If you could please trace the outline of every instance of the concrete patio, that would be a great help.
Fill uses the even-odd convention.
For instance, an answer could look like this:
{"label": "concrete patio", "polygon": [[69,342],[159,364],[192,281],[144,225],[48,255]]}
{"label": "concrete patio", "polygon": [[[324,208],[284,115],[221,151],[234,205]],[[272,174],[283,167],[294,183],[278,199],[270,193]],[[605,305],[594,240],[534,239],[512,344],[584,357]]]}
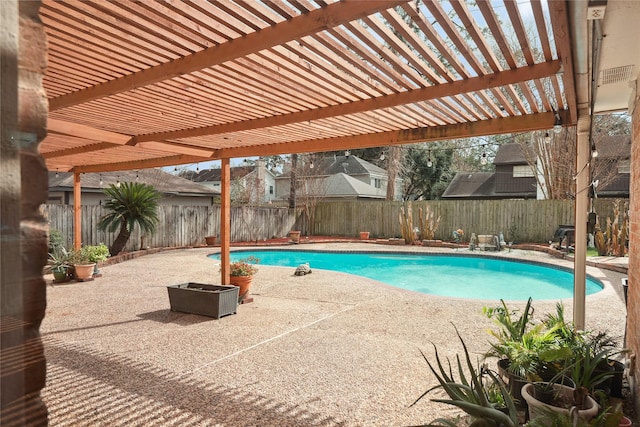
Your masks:
{"label": "concrete patio", "polygon": [[[296,278],[291,268],[261,266],[252,286],[253,303],[241,305],[237,314],[216,319],[170,311],[166,286],[186,282],[220,283],[218,261],[205,257],[216,249],[203,248],[162,252],[101,268],[103,276],[93,281],[48,285],[48,310],[41,328],[48,365],[47,385],[43,392],[51,426],[398,426],[427,423],[437,417],[456,413],[450,407],[424,399],[412,408],[408,406],[435,382],[418,350],[432,356],[434,342],[441,355],[452,356],[462,350],[453,326],[457,327],[472,351],[479,356],[488,349],[490,321],[482,315],[482,306],[496,306],[498,301],[453,299],[405,291],[361,277],[321,270]],[[587,298],[587,329],[608,330],[614,336],[623,337],[626,312],[622,295],[620,273],[588,267],[586,272],[604,281],[607,288]],[[312,249],[381,250],[402,250],[396,247],[358,243],[313,245]],[[513,250],[508,256],[534,258],[568,266],[572,263],[552,258],[545,254]],[[555,310],[555,301],[534,301],[537,316]],[[571,300],[564,300],[567,316],[571,316]],[[435,249],[415,247],[411,250],[431,251]]]}

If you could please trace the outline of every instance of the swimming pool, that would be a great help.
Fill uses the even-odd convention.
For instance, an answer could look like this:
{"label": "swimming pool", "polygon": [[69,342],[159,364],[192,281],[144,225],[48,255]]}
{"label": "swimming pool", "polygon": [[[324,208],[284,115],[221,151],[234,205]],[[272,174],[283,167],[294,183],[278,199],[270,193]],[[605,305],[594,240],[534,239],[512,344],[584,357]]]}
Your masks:
{"label": "swimming pool", "polygon": [[[295,267],[308,261],[312,269],[321,269],[337,271],[363,276],[397,287],[423,293],[444,296],[475,299],[527,300],[530,296],[535,300],[573,298],[573,271],[566,269],[546,266],[538,263],[524,262],[480,256],[371,252],[301,251],[275,250],[252,250],[231,252],[231,260],[237,260],[251,255],[259,258],[262,265]],[[594,279],[587,277],[586,290],[587,295],[595,293],[603,289],[603,285]],[[219,254],[210,256],[219,259]]]}

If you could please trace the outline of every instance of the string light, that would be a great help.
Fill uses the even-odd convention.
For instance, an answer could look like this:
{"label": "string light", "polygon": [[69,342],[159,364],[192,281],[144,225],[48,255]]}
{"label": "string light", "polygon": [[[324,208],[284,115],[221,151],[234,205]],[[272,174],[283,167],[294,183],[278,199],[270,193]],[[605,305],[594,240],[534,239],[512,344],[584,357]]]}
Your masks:
{"label": "string light", "polygon": [[55,176],[57,179],[59,176],[59,174],[58,169],[56,169]]}
{"label": "string light", "polygon": [[199,162],[196,166],[196,173],[199,173],[200,169],[199,171]]}
{"label": "string light", "polygon": [[309,168],[312,169],[314,168],[314,164],[312,159],[310,162]]}
{"label": "string light", "polygon": [[116,185],[115,183],[116,187],[118,187],[119,188],[121,184],[120,183],[119,179],[119,175],[117,176]]}
{"label": "string light", "polygon": [[598,157],[598,153],[597,149],[594,142],[593,144],[592,142],[591,151],[591,156],[594,158]]}
{"label": "string light", "polygon": [[177,166],[176,165],[174,168],[174,172],[176,172],[177,174],[178,170]]}
{"label": "string light", "polygon": [[426,162],[427,167],[431,168],[433,165],[431,157],[431,150],[428,151],[428,155],[427,164]]}
{"label": "string light", "polygon": [[384,161],[386,157],[385,156],[384,152],[382,153],[381,153],[380,157],[380,161]]}
{"label": "string light", "polygon": [[544,142],[547,144],[549,144],[551,139],[549,134],[547,131],[544,136]]}
{"label": "string light", "polygon": [[102,174],[99,174],[99,185],[101,186],[103,185],[103,181]]}
{"label": "string light", "polygon": [[481,165],[486,165],[487,163],[487,156],[486,149],[486,145],[487,144],[483,145],[483,151],[481,157]]}
{"label": "string light", "polygon": [[558,112],[554,110],[555,119],[554,121],[554,125],[553,127],[554,133],[558,134],[562,132],[562,120]]}
{"label": "string light", "polygon": [[351,153],[350,154],[350,150],[345,150],[345,154],[344,152],[346,158],[348,159]]}
{"label": "string light", "polygon": [[136,181],[139,181],[139,173],[140,172],[136,171]]}

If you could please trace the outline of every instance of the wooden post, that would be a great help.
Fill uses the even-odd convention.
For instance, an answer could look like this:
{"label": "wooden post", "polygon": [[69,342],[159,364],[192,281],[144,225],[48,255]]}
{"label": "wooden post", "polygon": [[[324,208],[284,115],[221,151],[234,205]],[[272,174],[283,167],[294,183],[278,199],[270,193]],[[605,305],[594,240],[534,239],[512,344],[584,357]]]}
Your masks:
{"label": "wooden post", "polygon": [[74,171],[74,197],[73,195],[74,203],[74,249],[78,251],[81,247],[82,241],[81,204],[81,188],[80,173]]}
{"label": "wooden post", "polygon": [[221,258],[221,284],[226,285],[230,284],[230,235],[231,228],[230,223],[230,158],[223,158],[221,166],[221,222],[220,226],[221,250],[220,254]]}
{"label": "wooden post", "polygon": [[575,215],[574,273],[574,297],[573,318],[575,329],[584,330],[585,326],[586,277],[587,217],[590,180],[590,169],[589,165],[590,147],[589,139],[590,117],[586,115],[579,118],[577,125],[576,169],[577,173],[576,182]]}

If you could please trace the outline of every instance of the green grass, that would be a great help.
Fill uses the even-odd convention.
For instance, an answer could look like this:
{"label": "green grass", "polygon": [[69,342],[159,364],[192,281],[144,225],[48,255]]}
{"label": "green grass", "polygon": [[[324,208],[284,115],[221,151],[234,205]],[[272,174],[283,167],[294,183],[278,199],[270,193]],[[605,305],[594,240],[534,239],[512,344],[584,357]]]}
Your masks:
{"label": "green grass", "polygon": [[588,257],[592,257],[599,256],[598,252],[596,248],[587,248],[587,251],[586,256]]}

